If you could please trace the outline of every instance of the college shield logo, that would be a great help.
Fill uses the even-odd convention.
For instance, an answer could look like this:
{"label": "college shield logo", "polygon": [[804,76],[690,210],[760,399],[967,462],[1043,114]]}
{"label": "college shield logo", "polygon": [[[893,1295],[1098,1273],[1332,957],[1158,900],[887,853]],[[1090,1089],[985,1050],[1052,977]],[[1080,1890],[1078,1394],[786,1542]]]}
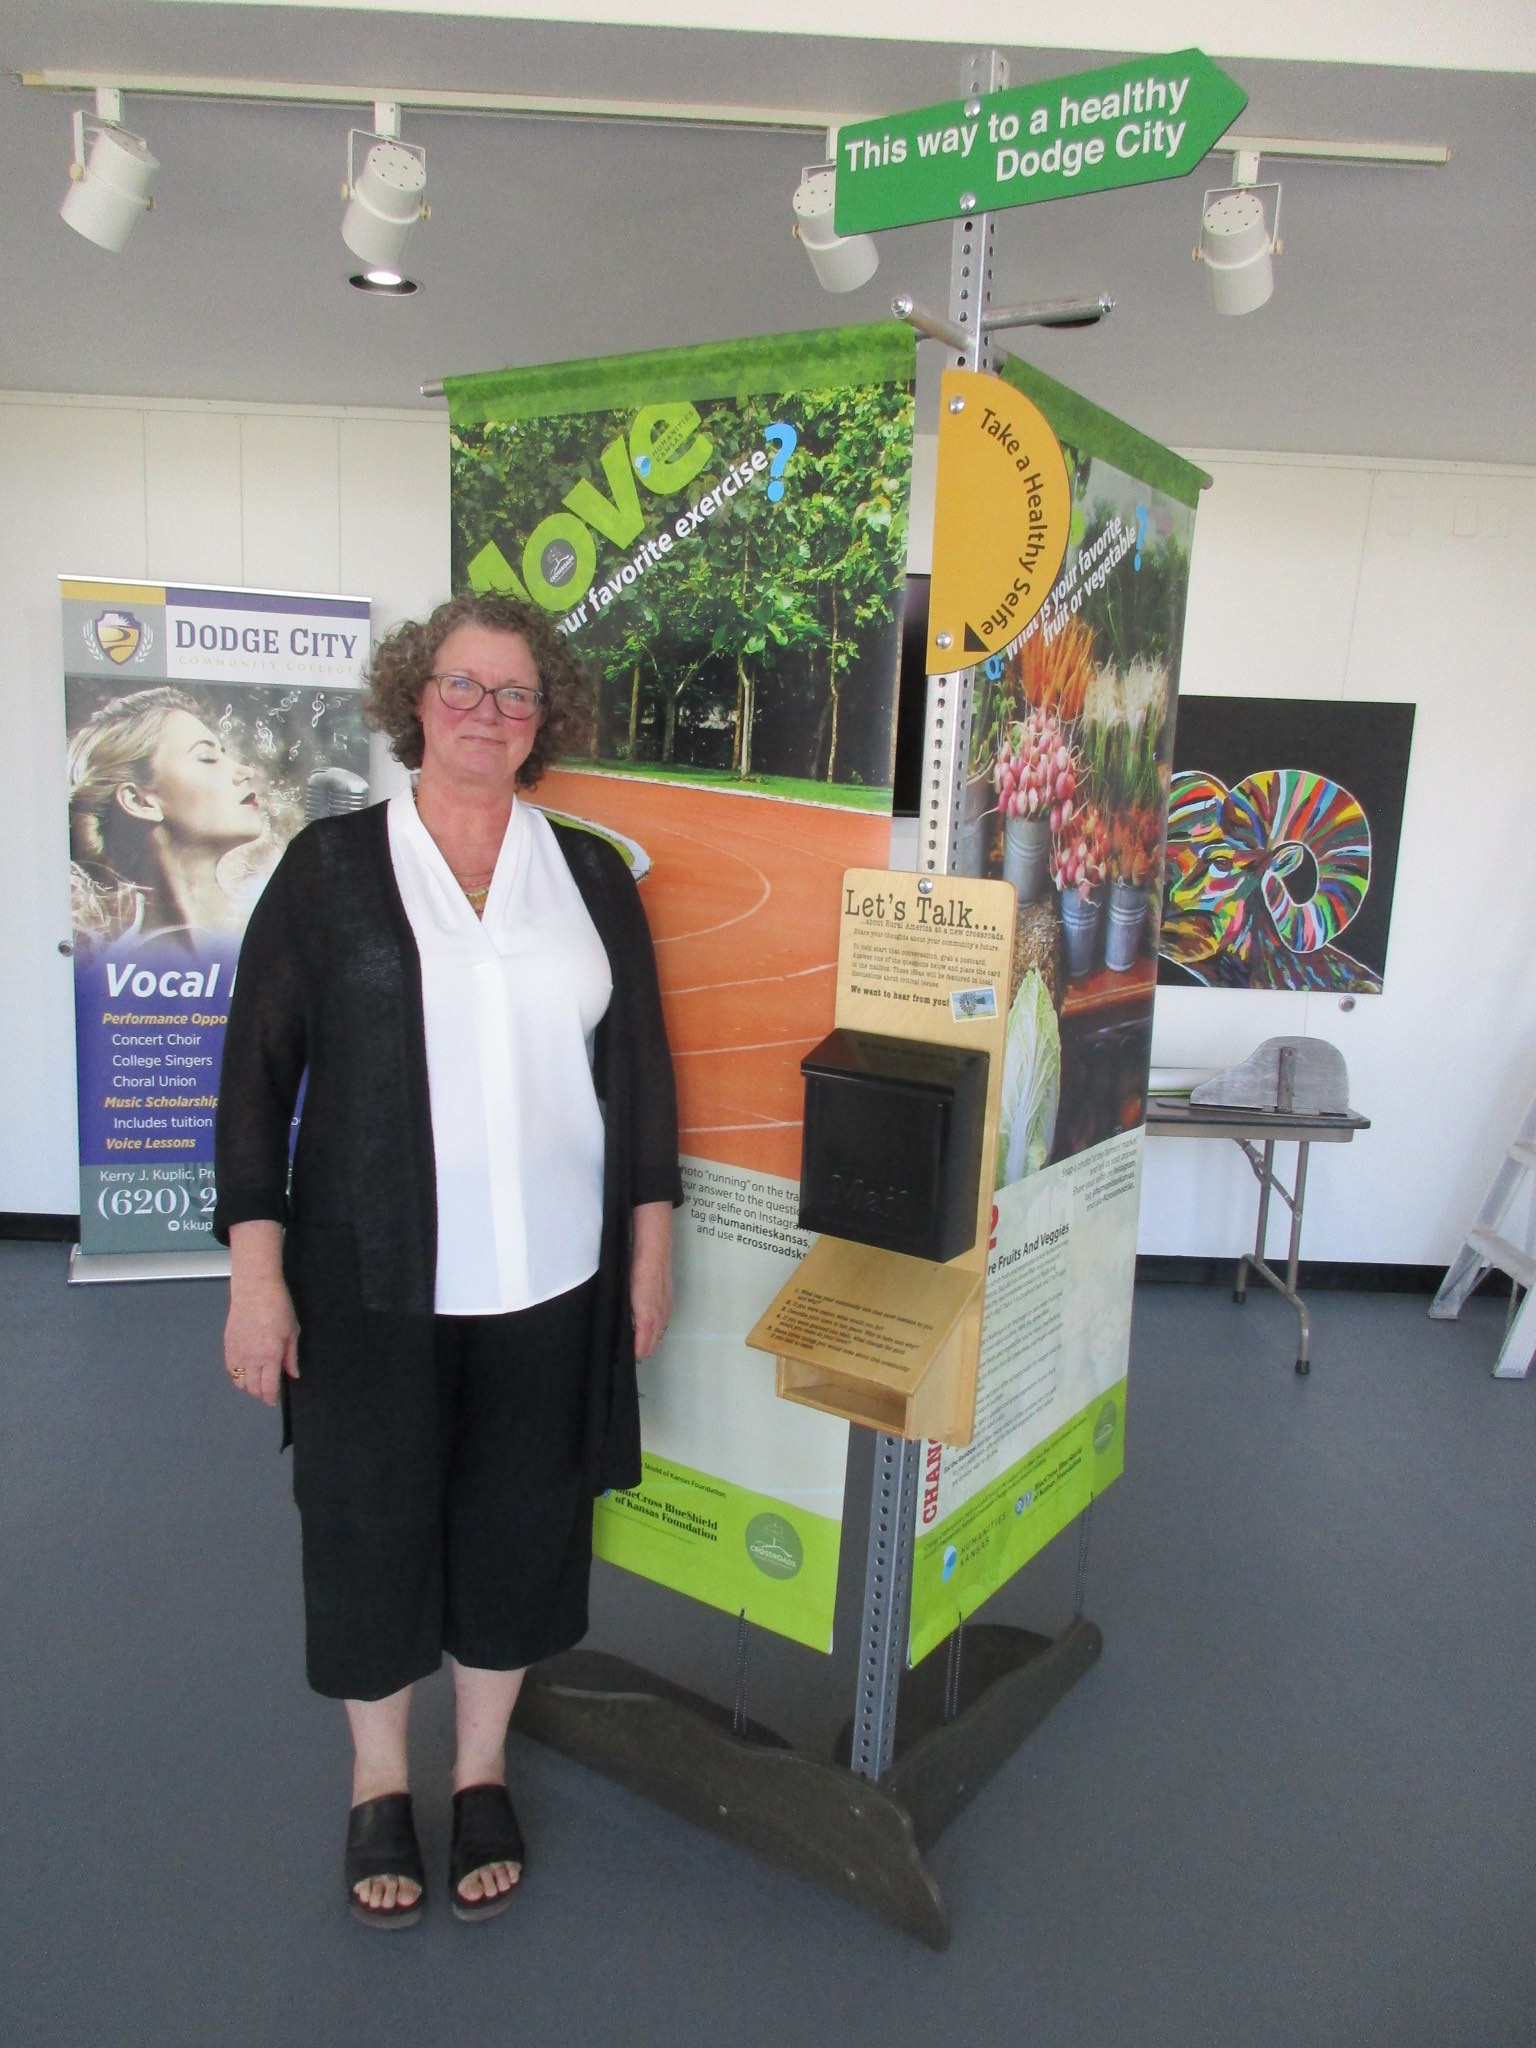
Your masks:
{"label": "college shield logo", "polygon": [[148,654],[152,638],[150,631],[132,612],[110,609],[97,615],[85,628],[86,643],[93,653],[119,666]]}

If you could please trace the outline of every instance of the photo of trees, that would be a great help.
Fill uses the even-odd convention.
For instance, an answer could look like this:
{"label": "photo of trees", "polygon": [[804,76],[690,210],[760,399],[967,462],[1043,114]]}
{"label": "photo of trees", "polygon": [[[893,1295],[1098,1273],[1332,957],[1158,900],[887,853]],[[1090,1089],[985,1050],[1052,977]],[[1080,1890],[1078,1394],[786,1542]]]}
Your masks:
{"label": "photo of trees", "polygon": [[[620,545],[598,533],[596,575],[582,607],[566,615],[565,628],[591,679],[594,703],[587,761],[606,770],[707,782],[860,807],[889,808],[912,433],[911,386],[882,382],[698,401],[696,432],[710,443],[707,460],[677,493],[633,492],[643,524]],[[507,564],[517,564],[534,521],[585,482],[607,506],[621,498],[603,455],[631,430],[634,408],[455,426],[451,440],[455,587],[471,581],[470,564],[493,542]],[[635,573],[605,602],[601,594],[627,563]]]}

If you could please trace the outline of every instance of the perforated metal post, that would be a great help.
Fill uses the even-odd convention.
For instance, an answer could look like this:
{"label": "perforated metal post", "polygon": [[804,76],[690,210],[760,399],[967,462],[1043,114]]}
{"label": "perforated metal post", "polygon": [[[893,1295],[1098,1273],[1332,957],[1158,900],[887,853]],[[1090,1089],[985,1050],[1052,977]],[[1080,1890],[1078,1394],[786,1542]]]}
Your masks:
{"label": "perforated metal post", "polygon": [[864,1620],[850,1762],[855,1774],[875,1781],[885,1777],[892,1760],[900,1676],[906,1648],[910,1598],[912,1551],[921,1445],[882,1433],[877,1438],[864,1602]]}
{"label": "perforated metal post", "polygon": [[945,874],[958,870],[964,772],[969,747],[972,698],[970,673],[962,671],[928,677],[923,790],[918,866],[921,874]]}
{"label": "perforated metal post", "polygon": [[[961,800],[970,736],[973,670],[961,669],[928,678],[919,871],[940,874],[952,872],[958,867]],[[957,219],[953,229],[947,316],[951,324],[970,336],[967,348],[946,354],[949,366],[979,370],[991,368],[992,348],[982,328],[981,314],[992,304],[994,215],[979,211]],[[960,83],[969,116],[979,115],[979,96],[1006,88],[1009,74],[1006,60],[996,50],[968,54]]]}
{"label": "perforated metal post", "polygon": [[[900,1678],[907,1650],[913,1545],[922,1444],[881,1433],[877,1435],[851,1758],[854,1773],[876,1781],[889,1771],[893,1753]],[[923,875],[952,873],[958,865],[962,786],[969,742],[972,671],[961,670],[929,678],[918,868]],[[957,221],[953,230],[948,317],[971,337],[968,347],[949,358],[957,368],[990,368],[988,344],[979,319],[991,298],[993,226],[990,214],[974,212]],[[970,53],[962,73],[961,92],[968,100],[1007,86],[1007,63],[997,51]]]}
{"label": "perforated metal post", "polygon": [[[956,221],[953,232],[948,314],[951,320],[974,335],[968,350],[956,356],[955,366],[975,370],[990,369],[989,346],[981,324],[980,313],[991,305],[993,276],[994,216],[987,212],[972,212]],[[979,97],[1006,88],[1009,79],[1008,64],[998,51],[972,52],[966,60],[962,82],[968,119],[980,115]]]}

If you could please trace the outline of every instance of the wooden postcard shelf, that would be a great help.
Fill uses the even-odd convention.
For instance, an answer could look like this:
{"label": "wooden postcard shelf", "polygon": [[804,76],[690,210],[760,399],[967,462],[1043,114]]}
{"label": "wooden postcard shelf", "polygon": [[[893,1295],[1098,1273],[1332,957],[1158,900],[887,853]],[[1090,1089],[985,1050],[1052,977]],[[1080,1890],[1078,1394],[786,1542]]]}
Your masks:
{"label": "wooden postcard shelf", "polygon": [[819,1239],[747,1337],[748,1344],[775,1355],[779,1396],[912,1440],[928,1437],[955,1445],[969,1443],[973,1429],[1016,902],[1012,885],[996,881],[853,869],[844,874],[835,1017],[837,1028],[986,1051],[989,1065],[975,1238],[968,1251],[942,1265],[830,1236]]}

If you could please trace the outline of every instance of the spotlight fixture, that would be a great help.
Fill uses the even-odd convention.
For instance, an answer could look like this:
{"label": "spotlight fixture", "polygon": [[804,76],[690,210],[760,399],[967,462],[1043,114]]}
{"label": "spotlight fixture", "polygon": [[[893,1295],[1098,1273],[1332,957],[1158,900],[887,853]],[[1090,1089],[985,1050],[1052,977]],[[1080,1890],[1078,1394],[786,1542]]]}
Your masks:
{"label": "spotlight fixture", "polygon": [[[416,221],[431,217],[425,201],[427,179],[425,149],[402,142],[399,136],[399,106],[381,101],[375,105],[375,130],[349,130],[347,180],[341,191],[347,204],[342,223],[343,241],[365,267],[349,281],[359,289],[403,297],[418,288],[400,269],[405,244]],[[358,142],[369,144],[360,170],[355,167]]]}
{"label": "spotlight fixture", "polygon": [[160,166],[144,139],[121,128],[122,96],[119,88],[96,88],[93,120],[78,108],[73,117],[74,153],[70,168],[71,183],[59,209],[64,222],[86,239],[108,252],[120,254],[138,220],[153,205],[152,188]]}
{"label": "spotlight fixture", "polygon": [[389,296],[408,296],[414,294],[419,288],[416,282],[388,269],[376,267],[350,275],[348,282],[352,287],[363,292]]}
{"label": "spotlight fixture", "polygon": [[794,231],[804,247],[821,286],[827,292],[844,293],[860,288],[874,276],[880,258],[874,239],[868,233],[839,238],[833,224],[835,196],[835,163],[804,167],[792,204],[795,220]]}
{"label": "spotlight fixture", "polygon": [[[1284,252],[1279,233],[1281,185],[1257,185],[1259,159],[1256,150],[1235,153],[1232,186],[1205,191],[1202,207],[1200,244],[1192,251],[1194,260],[1204,263],[1211,305],[1219,315],[1243,315],[1267,303],[1274,289],[1272,257]],[[1273,219],[1266,218],[1262,192],[1273,193]]]}

